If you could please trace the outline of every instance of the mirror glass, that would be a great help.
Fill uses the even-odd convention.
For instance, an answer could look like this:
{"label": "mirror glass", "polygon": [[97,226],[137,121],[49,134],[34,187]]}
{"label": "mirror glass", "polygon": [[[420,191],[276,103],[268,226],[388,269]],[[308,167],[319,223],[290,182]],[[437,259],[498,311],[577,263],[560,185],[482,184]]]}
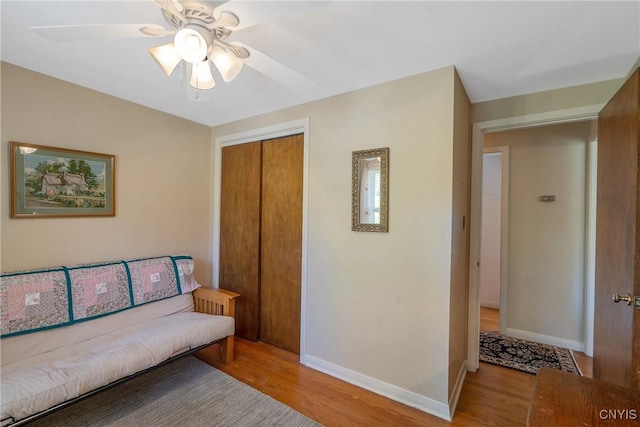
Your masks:
{"label": "mirror glass", "polygon": [[368,150],[354,151],[352,155],[352,231],[367,231],[388,232],[388,186],[389,152],[388,147]]}

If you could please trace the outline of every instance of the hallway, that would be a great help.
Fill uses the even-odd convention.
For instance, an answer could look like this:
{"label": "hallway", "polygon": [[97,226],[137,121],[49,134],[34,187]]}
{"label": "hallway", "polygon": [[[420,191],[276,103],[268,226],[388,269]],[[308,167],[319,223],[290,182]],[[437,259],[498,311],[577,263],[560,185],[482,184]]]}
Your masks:
{"label": "hallway", "polygon": [[[499,329],[499,310],[485,307],[480,307],[480,330],[486,332],[497,332]],[[593,359],[581,352],[573,351],[574,357],[580,369],[585,377],[593,378]]]}

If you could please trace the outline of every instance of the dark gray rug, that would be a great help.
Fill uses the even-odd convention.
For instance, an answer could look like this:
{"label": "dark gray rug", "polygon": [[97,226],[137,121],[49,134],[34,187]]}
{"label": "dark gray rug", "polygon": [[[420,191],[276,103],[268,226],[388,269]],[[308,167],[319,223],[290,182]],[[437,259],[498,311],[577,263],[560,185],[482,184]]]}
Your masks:
{"label": "dark gray rug", "polygon": [[489,332],[480,332],[480,361],[496,365],[510,368],[537,375],[538,370],[543,367],[549,367],[578,375],[582,375],[571,350],[550,345],[543,344]]}
{"label": "dark gray rug", "polygon": [[129,427],[184,426],[192,427],[205,426],[259,426],[316,427],[320,424],[272,398],[220,371],[192,356],[188,355],[124,383],[104,391],[28,424],[31,427],[48,426],[82,427],[123,426]]}

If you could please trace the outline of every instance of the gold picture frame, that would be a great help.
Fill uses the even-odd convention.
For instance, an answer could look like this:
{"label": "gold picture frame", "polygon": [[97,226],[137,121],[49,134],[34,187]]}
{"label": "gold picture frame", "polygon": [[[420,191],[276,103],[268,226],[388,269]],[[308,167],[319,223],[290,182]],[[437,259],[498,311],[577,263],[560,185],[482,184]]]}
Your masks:
{"label": "gold picture frame", "polygon": [[11,199],[11,218],[74,217],[105,216],[115,216],[115,156],[113,155],[11,141],[10,145]]}

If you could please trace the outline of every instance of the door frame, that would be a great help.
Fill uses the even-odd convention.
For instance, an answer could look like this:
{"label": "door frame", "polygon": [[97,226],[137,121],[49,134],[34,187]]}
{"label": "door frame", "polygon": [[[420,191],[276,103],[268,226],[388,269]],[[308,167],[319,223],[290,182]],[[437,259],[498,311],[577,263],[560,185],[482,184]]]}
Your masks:
{"label": "door frame", "polygon": [[[488,133],[517,129],[590,120],[597,120],[598,114],[606,104],[594,104],[585,106],[478,122],[472,123],[471,176],[470,242],[469,273],[469,285],[467,366],[469,371],[474,372],[479,368],[479,334],[480,330],[479,311],[479,288],[480,236],[482,190],[482,162],[484,135]],[[594,280],[586,276],[585,327],[585,354],[592,354],[593,348],[593,308]],[[587,191],[587,223],[590,227],[586,231],[585,261],[588,265],[593,259],[591,252],[595,252],[595,245],[589,244],[595,241],[595,211],[591,198],[594,193],[591,187]],[[588,184],[592,186],[596,184],[592,178],[593,168],[589,168]],[[588,151],[588,165],[591,165],[591,156],[593,152],[589,140]],[[589,274],[593,273],[594,268],[589,268]]]}
{"label": "door frame", "polygon": [[217,137],[214,138],[213,162],[213,184],[212,241],[212,264],[213,268],[212,287],[219,288],[220,231],[221,193],[221,161],[223,147],[299,134],[303,134],[303,190],[302,213],[302,248],[301,271],[301,288],[300,363],[306,365],[306,326],[307,308],[308,230],[309,206],[308,202],[309,190],[309,118],[302,119]]}

